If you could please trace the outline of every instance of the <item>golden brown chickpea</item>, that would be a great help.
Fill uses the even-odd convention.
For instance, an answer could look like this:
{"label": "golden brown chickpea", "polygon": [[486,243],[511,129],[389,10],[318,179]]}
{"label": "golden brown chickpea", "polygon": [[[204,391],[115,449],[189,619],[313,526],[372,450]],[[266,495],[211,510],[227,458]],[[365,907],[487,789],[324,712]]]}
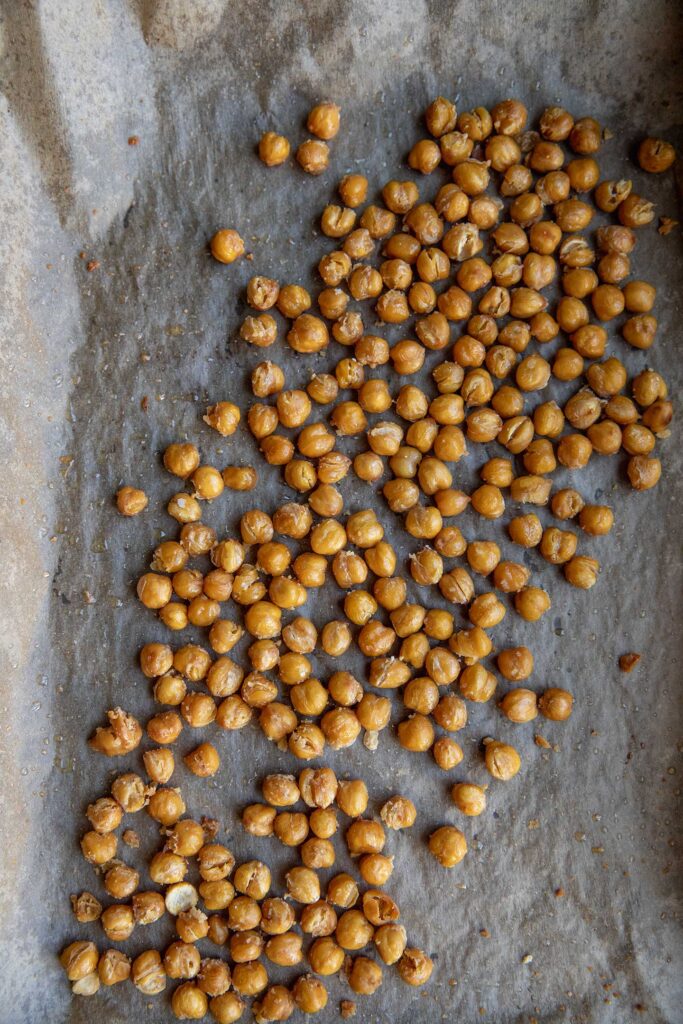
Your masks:
{"label": "golden brown chickpea", "polygon": [[317,974],[328,976],[335,974],[340,970],[344,962],[345,956],[344,950],[329,936],[323,936],[316,939],[309,948],[307,954],[308,960],[312,970]]}
{"label": "golden brown chickpea", "polygon": [[644,226],[652,222],[655,216],[654,204],[635,193],[631,192],[627,198],[620,204],[617,210],[618,217],[622,225],[629,228],[636,228]]}
{"label": "golden brown chickpea", "polygon": [[286,161],[290,153],[290,143],[285,137],[269,130],[263,134],[259,142],[258,149],[258,154],[261,161],[268,167],[278,166]]}
{"label": "golden brown chickpea", "polygon": [[529,677],[534,670],[534,657],[528,647],[511,647],[498,654],[497,663],[501,674],[512,681],[518,682]]}
{"label": "golden brown chickpea", "polygon": [[486,800],[485,787],[480,786],[472,783],[458,783],[451,789],[451,798],[458,809],[467,816],[478,816],[486,809]]}
{"label": "golden brown chickpea", "polygon": [[433,751],[434,758],[439,768],[445,771],[448,771],[457,766],[463,759],[463,752],[460,746],[453,740],[449,737],[441,737],[434,742]]}
{"label": "golden brown chickpea", "polygon": [[654,344],[657,328],[657,320],[654,316],[647,314],[643,314],[634,316],[627,320],[622,329],[622,333],[625,340],[635,348],[643,350],[649,349]]}
{"label": "golden brown chickpea", "polygon": [[572,381],[580,377],[584,370],[584,359],[574,348],[562,348],[557,351],[552,367],[552,373],[555,378],[564,382]]}
{"label": "golden brown chickpea", "polygon": [[244,1012],[246,1005],[239,996],[234,992],[227,992],[223,994],[210,999],[209,1007],[212,1014],[218,1024],[233,1024],[240,1019]]}
{"label": "golden brown chickpea", "polygon": [[675,163],[676,153],[672,144],[661,139],[648,137],[642,141],[638,149],[637,157],[640,168],[649,173],[662,173],[666,171]]}
{"label": "golden brown chickpea", "polygon": [[673,406],[670,400],[658,400],[649,406],[645,411],[643,415],[643,425],[659,436],[666,436],[665,432],[670,424],[673,417]]}
{"label": "golden brown chickpea", "polygon": [[264,966],[259,961],[251,961],[234,966],[232,973],[232,983],[235,990],[242,995],[250,996],[258,994],[265,989],[268,983],[267,973]]}
{"label": "golden brown chickpea", "polygon": [[575,121],[569,135],[569,144],[574,152],[584,155],[588,155],[596,152],[600,147],[602,139],[602,134],[600,126],[597,121],[590,117],[586,117]]}
{"label": "golden brown chickpea", "polygon": [[563,108],[556,106],[546,108],[541,116],[539,123],[540,134],[545,138],[557,142],[567,140],[574,124],[574,120],[571,114]]}
{"label": "golden brown chickpea", "polygon": [[458,829],[453,826],[443,826],[430,835],[428,846],[430,852],[441,865],[446,868],[452,868],[462,861],[467,852],[467,844],[464,834]]}
{"label": "golden brown chickpea", "polygon": [[564,564],[564,573],[565,577],[570,584],[581,589],[589,589],[597,582],[597,578],[600,568],[598,561],[587,556],[576,555]]}
{"label": "golden brown chickpea", "polygon": [[183,759],[186,766],[193,774],[199,777],[209,777],[215,775],[219,768],[220,764],[220,759],[216,748],[211,744],[207,742],[201,744],[192,751],[185,755]]}
{"label": "golden brown chickpea", "polygon": [[588,463],[592,453],[592,444],[588,438],[580,434],[569,434],[561,438],[557,447],[557,460],[565,467],[571,469],[584,468]]}
{"label": "golden brown chickpea", "polygon": [[316,176],[324,172],[329,164],[329,148],[324,141],[313,140],[309,139],[300,144],[296,152],[296,157],[297,161],[303,170],[307,173]]}
{"label": "golden brown chickpea", "polygon": [[514,598],[515,609],[521,617],[527,621],[538,621],[546,611],[550,610],[551,604],[550,597],[545,591],[540,588],[534,587],[525,587],[516,594]]}
{"label": "golden brown chickpea", "polygon": [[661,464],[659,459],[655,458],[650,458],[645,455],[635,455],[628,461],[627,471],[631,485],[636,490],[646,490],[655,486],[658,482],[661,475]]}
{"label": "golden brown chickpea", "polygon": [[519,772],[521,765],[521,760],[518,753],[514,747],[497,740],[488,740],[485,747],[485,760],[486,768],[493,777],[502,781],[508,781]]}
{"label": "golden brown chickpea", "polygon": [[411,150],[408,156],[408,164],[411,168],[424,174],[428,174],[435,170],[438,166],[441,160],[441,152],[438,144],[430,140],[424,139],[417,142]]}
{"label": "golden brown chickpea", "polygon": [[620,449],[622,445],[622,432],[619,426],[608,418],[598,423],[591,425],[587,430],[587,435],[594,449],[598,454],[609,455],[616,454]]}
{"label": "golden brown chickpea", "polygon": [[399,742],[404,749],[415,752],[425,751],[431,748],[434,741],[434,729],[429,719],[420,714],[415,714],[399,723],[397,730]]}
{"label": "golden brown chickpea", "polygon": [[540,698],[538,704],[539,709],[542,715],[547,718],[554,721],[564,721],[568,719],[572,713],[573,697],[568,691],[557,688],[550,688],[543,693]]}
{"label": "golden brown chickpea", "polygon": [[575,554],[577,543],[576,535],[569,531],[563,531],[556,527],[549,527],[544,530],[539,547],[540,552],[544,558],[552,564],[562,564],[567,561]]}
{"label": "golden brown chickpea", "polygon": [[498,704],[503,713],[510,721],[520,724],[533,720],[537,715],[537,697],[533,691],[521,687],[508,692]]}
{"label": "golden brown chickpea", "polygon": [[466,667],[459,677],[458,684],[460,692],[465,699],[477,703],[484,703],[492,698],[497,685],[496,677],[479,662]]}

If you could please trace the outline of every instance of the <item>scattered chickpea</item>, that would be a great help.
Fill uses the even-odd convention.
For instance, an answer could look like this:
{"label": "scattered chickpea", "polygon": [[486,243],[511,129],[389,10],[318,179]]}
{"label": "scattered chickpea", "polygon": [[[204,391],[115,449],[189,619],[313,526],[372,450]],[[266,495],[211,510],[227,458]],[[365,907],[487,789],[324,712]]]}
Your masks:
{"label": "scattered chickpea", "polygon": [[237,232],[233,229],[221,229],[214,234],[210,242],[210,248],[212,256],[219,262],[226,264],[231,264],[244,254],[245,249],[243,240]]}

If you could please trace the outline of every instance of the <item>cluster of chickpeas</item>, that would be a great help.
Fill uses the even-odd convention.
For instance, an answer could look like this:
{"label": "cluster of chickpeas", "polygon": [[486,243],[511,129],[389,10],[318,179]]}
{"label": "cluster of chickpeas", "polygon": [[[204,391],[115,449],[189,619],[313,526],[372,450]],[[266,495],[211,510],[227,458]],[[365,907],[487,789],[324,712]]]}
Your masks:
{"label": "cluster of chickpeas", "polygon": [[[304,763],[352,745],[359,736],[373,750],[397,703],[381,691],[397,690],[406,715],[395,727],[399,744],[408,751],[429,752],[444,772],[460,765],[464,752],[453,736],[467,725],[469,705],[491,701],[501,678],[513,686],[497,702],[502,717],[512,724],[569,719],[574,697],[562,688],[528,689],[535,659],[525,645],[495,651],[490,633],[511,609],[526,622],[537,622],[552,607],[549,592],[533,583],[525,549],[534,549],[574,587],[589,589],[597,582],[601,564],[578,543],[610,533],[615,519],[611,506],[588,502],[574,482],[592,459],[623,454],[628,480],[637,492],[656,486],[662,471],[655,444],[668,435],[673,409],[663,375],[641,362],[633,376],[609,346],[614,326],[629,350],[647,352],[656,341],[655,286],[630,274],[638,233],[655,219],[654,205],[634,191],[631,180],[602,180],[596,156],[604,135],[597,121],[549,106],[531,131],[526,108],[518,99],[459,113],[451,101],[438,96],[424,114],[429,136],[412,147],[407,163],[420,179],[389,180],[370,204],[368,178],[353,172],[338,182],[339,201],[323,209],[319,229],[335,245],[318,262],[319,293],[260,274],[249,278],[240,339],[257,350],[271,348],[281,339],[302,359],[308,381],[290,380],[279,362],[261,358],[250,371],[252,400],[246,408],[220,400],[202,418],[224,439],[247,429],[268,466],[278,467],[293,499],[269,512],[259,504],[243,513],[234,536],[221,536],[202,519],[206,509],[226,491],[251,492],[259,486],[258,470],[249,464],[210,465],[191,442],[172,443],[164,452],[164,468],[183,483],[165,507],[179,527],[177,538],[162,540],[137,585],[138,598],[172,632],[204,627],[211,653],[199,644],[148,643],[140,651],[140,666],[162,708],[144,726],[119,707],[89,743],[109,757],[130,753],[146,737],[158,746],[143,753],[150,784],[139,780],[148,813],[171,832],[182,825],[183,797],[169,785],[174,769],[173,745],[185,727],[239,729],[255,719],[266,737]],[[329,768],[305,768],[299,776],[271,775],[263,783],[264,802],[243,809],[244,829],[298,848],[302,863],[287,875],[287,885],[314,895],[300,916],[331,928],[312,943],[337,968],[314,972],[334,973],[345,961],[337,928],[347,916],[365,934],[375,926],[351,876],[336,875],[322,901],[316,871],[335,865],[336,809],[353,819],[344,836],[364,882],[379,891],[393,869],[381,822],[364,818],[368,799],[363,780],[339,781]],[[326,170],[340,109],[327,102],[312,109],[297,161],[311,175]],[[349,474],[375,488],[404,526],[407,552],[396,551],[372,506],[348,514],[342,484]],[[481,757],[492,780],[509,781],[520,771],[521,759],[514,745],[486,736]],[[429,836],[428,849],[444,868],[463,860],[468,842],[460,828],[446,824]],[[258,1004],[259,1020],[284,1019],[299,1002],[297,985],[308,994],[308,982],[300,978],[291,992],[274,985]],[[318,625],[303,612],[330,579],[343,592],[343,616]],[[452,803],[465,817],[479,816],[486,808],[487,786],[459,780],[451,788]],[[646,138],[638,150],[638,164],[650,174],[668,171],[676,156],[668,142]],[[344,668],[317,679],[315,657],[342,658],[353,647],[368,661],[365,681]],[[467,537],[454,520],[468,510],[482,521],[505,521],[501,542]],[[200,778],[216,774],[221,760],[214,744],[203,741],[182,760]],[[244,254],[244,242],[232,228],[213,237],[210,250],[218,261],[230,264]],[[387,828],[410,827],[416,815],[411,801],[396,796],[379,815]],[[288,140],[269,131],[259,142],[259,156],[269,167],[283,163],[291,152]],[[401,974],[426,981],[432,964],[423,953],[399,949]],[[148,506],[144,491],[126,485],[116,494],[120,514],[134,517]],[[213,995],[210,1007],[219,1021],[233,1020],[241,990]],[[116,838],[92,828],[85,856],[115,856]],[[357,957],[357,992],[382,980],[375,961]],[[465,491],[457,464],[471,453],[478,462],[479,483]],[[181,985],[187,1005],[207,1003],[199,974]],[[347,350],[331,365],[321,365],[321,354],[337,343]],[[445,169],[449,175],[426,196],[420,182]],[[523,550],[519,562],[501,549],[504,540]],[[553,489],[553,474],[559,471],[573,484]],[[119,866],[109,885],[133,881]],[[234,650],[244,637],[248,643],[244,666]],[[319,980],[312,977],[310,999],[322,998]],[[410,582],[420,589],[420,601],[410,600]]]}
{"label": "cluster of chickpeas", "polygon": [[[338,135],[340,124],[340,107],[331,102],[323,102],[313,107],[307,117],[307,131],[315,138],[309,138],[300,144],[296,152],[296,159],[299,165],[306,173],[316,176],[324,172],[329,164],[329,147],[327,143]],[[291,148],[289,140],[285,136],[269,130],[261,136],[258,146],[258,154],[261,161],[268,167],[280,166],[289,158]]]}
{"label": "cluster of chickpeas", "polygon": [[[376,887],[385,885],[393,873],[393,857],[383,853],[387,837],[384,826],[392,830],[411,828],[416,818],[416,808],[409,798],[397,795],[386,801],[380,812],[381,822],[365,817],[369,800],[367,787],[362,779],[338,780],[332,768],[305,768],[296,779],[293,775],[275,774],[263,779],[262,790],[265,803],[250,804],[242,811],[242,825],[249,834],[260,837],[275,836],[284,846],[298,848],[302,863],[310,870],[332,868],[337,860],[332,840],[339,828],[337,809],[353,821],[344,834],[349,856],[358,859],[358,869],[363,880],[368,884]],[[309,810],[302,811],[288,809],[303,802]]]}
{"label": "cluster of chickpeas", "polygon": [[[147,996],[163,993],[169,979],[183,982],[172,993],[171,1006],[178,1019],[202,1019],[209,1011],[218,1024],[229,1024],[241,1018],[249,996],[256,1022],[287,1020],[297,1008],[310,1015],[324,1009],[329,997],[322,979],[343,972],[353,993],[371,996],[382,983],[381,963],[359,952],[372,945],[384,965],[396,965],[401,979],[416,987],[428,981],[434,965],[425,952],[409,946],[397,903],[381,888],[391,875],[392,859],[382,855],[385,837],[381,823],[360,818],[368,804],[367,790],[360,780],[339,783],[330,768],[305,769],[300,776],[270,775],[263,780],[263,795],[270,803],[246,808],[241,819],[247,831],[256,836],[276,834],[286,846],[299,846],[303,866],[295,865],[285,873],[285,897],[273,896],[271,871],[263,861],[253,859],[238,865],[230,849],[216,841],[218,822],[184,817],[186,809],[180,790],[149,784],[132,772],[115,778],[109,795],[98,799],[86,809],[91,828],[80,840],[84,858],[101,872],[104,889],[115,902],[106,907],[89,891],[72,897],[73,914],[81,924],[99,921],[107,939],[115,944],[128,940],[136,927],[152,924],[169,912],[178,938],[161,951],[151,947],[132,959],[114,947],[100,953],[94,941],[75,941],[66,947],[59,958],[76,995],[89,995],[129,979]],[[146,866],[151,881],[164,891],[139,891],[140,873],[117,858],[118,832],[124,817],[144,810],[161,827],[165,841]],[[345,836],[350,855],[360,857],[359,870],[369,888],[361,894],[354,877],[344,871],[330,878],[323,896],[318,870],[334,866],[334,848],[330,840],[338,828],[332,802],[354,819]],[[384,803],[380,816],[389,829],[407,828],[414,822],[417,810],[409,799],[397,795]],[[270,984],[262,957],[277,967],[299,967],[306,960],[311,973],[300,975],[290,987]],[[219,957],[202,957],[196,943],[203,940],[228,948],[231,964]],[[302,800],[311,810],[310,816],[280,810]],[[191,862],[195,862],[200,881],[195,887],[187,878]],[[138,846],[137,834],[127,829],[122,837],[129,845]],[[304,952],[306,936],[312,941]]]}

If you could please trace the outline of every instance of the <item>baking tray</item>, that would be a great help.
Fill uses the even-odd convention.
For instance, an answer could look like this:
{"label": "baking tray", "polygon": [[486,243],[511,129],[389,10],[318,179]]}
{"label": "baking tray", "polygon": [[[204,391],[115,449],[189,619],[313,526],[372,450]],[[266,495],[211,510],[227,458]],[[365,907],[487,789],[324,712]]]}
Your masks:
{"label": "baking tray", "polygon": [[[129,985],[86,999],[73,999],[55,954],[76,936],[105,941],[98,925],[79,927],[70,915],[68,895],[100,884],[77,852],[85,807],[120,768],[89,752],[84,740],[114,703],[147,717],[154,706],[135,657],[141,644],[164,634],[134,599],[134,582],[170,520],[156,510],[175,488],[160,466],[160,452],[172,439],[198,438],[204,457],[220,465],[255,454],[245,430],[224,442],[200,422],[206,403],[244,394],[247,374],[260,355],[235,341],[247,278],[255,271],[312,285],[310,271],[329,244],[317,231],[316,218],[343,172],[362,170],[374,192],[398,172],[420,128],[421,111],[438,92],[456,97],[461,108],[518,94],[536,114],[549,102],[595,116],[615,134],[599,155],[605,176],[620,176],[642,133],[658,133],[681,145],[680,20],[675,3],[403,2],[247,2],[173,0],[26,2],[6,0],[2,9],[4,103],[0,139],[3,174],[2,394],[4,623],[2,642],[2,969],[0,1013],[2,1024],[95,1024],[171,1020],[167,999],[147,1001]],[[581,478],[582,492],[615,505],[617,524],[610,537],[587,543],[604,565],[598,586],[588,594],[567,587],[552,567],[531,561],[553,596],[553,611],[535,626],[509,616],[496,632],[496,643],[527,642],[536,655],[535,686],[566,685],[577,697],[571,721],[518,730],[487,708],[473,708],[464,752],[477,778],[477,741],[487,733],[515,739],[525,768],[512,785],[491,787],[487,815],[467,827],[471,853],[453,873],[438,869],[422,842],[435,824],[457,821],[445,778],[426,756],[407,754],[387,729],[374,753],[358,743],[326,759],[341,773],[366,777],[375,812],[385,796],[400,790],[420,809],[416,828],[390,838],[397,865],[390,885],[413,943],[426,947],[436,962],[431,984],[409,991],[391,970],[375,998],[358,998],[360,1021],[538,1024],[681,1020],[680,865],[680,449],[675,434],[661,445],[665,474],[654,493],[630,492],[616,461],[595,460]],[[273,844],[246,840],[235,811],[255,797],[261,776],[293,765],[254,728],[216,737],[224,763],[214,782],[200,782],[179,770],[190,813],[218,817],[237,857],[264,856],[278,873],[285,863]],[[634,269],[658,285],[659,339],[650,354],[617,349],[631,371],[651,363],[665,372],[673,396],[680,388],[681,231],[662,238],[653,227],[640,234]],[[270,172],[256,160],[254,144],[264,129],[283,129],[295,143],[304,137],[306,111],[320,98],[333,98],[344,111],[328,174],[306,179],[293,164]],[[225,269],[207,257],[206,239],[225,224],[239,228],[255,258]],[[122,482],[140,483],[150,494],[150,511],[131,523],[117,517],[111,497]],[[665,216],[680,217],[673,176],[648,177],[628,171]],[[298,359],[280,342],[274,355],[293,381],[338,356]],[[223,499],[206,518],[226,532],[253,497]],[[339,1000],[352,994],[337,980],[320,1023],[337,1020]],[[366,507],[369,489],[346,480],[347,508]],[[618,672],[617,658],[628,649],[642,652],[640,666],[629,676]],[[164,930],[135,933],[127,946],[133,952],[163,939]],[[466,535],[498,537],[501,528],[463,518]],[[287,494],[275,470],[265,478],[269,503]],[[558,751],[535,748],[533,733],[542,732]],[[401,536],[394,518],[383,512],[390,538]],[[457,471],[466,486],[475,462]],[[153,832],[136,822],[146,844]]]}

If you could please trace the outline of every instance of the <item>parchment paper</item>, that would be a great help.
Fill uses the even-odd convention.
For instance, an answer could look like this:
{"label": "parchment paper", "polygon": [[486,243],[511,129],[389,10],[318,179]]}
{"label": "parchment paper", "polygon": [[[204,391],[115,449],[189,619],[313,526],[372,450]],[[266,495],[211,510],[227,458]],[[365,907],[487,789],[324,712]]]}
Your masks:
{"label": "parchment paper", "polygon": [[[146,1000],[130,985],[73,1000],[55,956],[67,941],[87,935],[105,947],[100,925],[79,927],[70,915],[68,893],[102,888],[77,849],[87,803],[106,790],[116,766],[89,752],[84,740],[114,703],[148,718],[154,704],[135,660],[141,644],[164,634],[134,598],[134,581],[170,520],[157,510],[174,490],[158,455],[171,440],[198,436],[205,459],[221,465],[255,455],[245,430],[223,444],[199,419],[206,402],[245,396],[247,374],[259,355],[235,342],[244,283],[256,271],[303,283],[327,245],[314,221],[342,173],[358,168],[370,176],[372,193],[397,172],[420,128],[420,112],[438,92],[457,97],[462,109],[517,94],[537,113],[551,101],[597,117],[615,133],[599,157],[605,176],[618,176],[642,133],[659,133],[681,145],[680,23],[674,2],[459,2],[249,2],[221,0],[3,0],[1,28],[4,98],[0,112],[2,291],[2,633],[0,747],[2,791],[1,1023],[170,1021],[168,999]],[[533,686],[566,685],[577,697],[570,723],[517,729],[490,708],[472,708],[463,777],[484,779],[476,741],[489,732],[518,744],[525,768],[513,784],[492,787],[486,816],[466,826],[471,853],[453,873],[438,869],[421,841],[437,823],[457,821],[445,778],[427,756],[407,754],[387,729],[373,754],[360,744],[326,759],[340,772],[367,778],[374,812],[393,791],[412,796],[420,811],[414,831],[390,838],[397,865],[390,885],[413,943],[427,947],[437,962],[431,985],[410,991],[390,969],[375,998],[356,997],[362,1022],[549,1023],[681,1021],[680,841],[680,443],[675,432],[663,449],[664,476],[656,491],[637,496],[603,459],[595,459],[579,484],[585,495],[613,503],[618,524],[609,538],[581,542],[604,566],[598,586],[588,594],[564,586],[556,570],[532,556],[531,564],[553,593],[553,611],[535,626],[510,615],[496,632],[496,645],[527,642],[537,656]],[[234,812],[255,796],[263,773],[293,766],[252,727],[234,736],[210,732],[224,759],[218,778],[207,784],[178,769],[190,813],[216,815],[236,854],[286,864],[274,843],[245,841]],[[634,269],[659,287],[659,339],[650,354],[613,347],[633,371],[650,363],[664,371],[674,398],[680,390],[681,234],[659,237],[654,226],[641,234]],[[292,165],[270,172],[255,159],[254,144],[264,129],[284,130],[295,144],[304,137],[305,113],[320,98],[333,98],[343,107],[343,126],[324,177],[307,179]],[[206,256],[206,239],[225,224],[239,228],[255,258],[226,270]],[[123,481],[145,486],[151,510],[132,523],[117,517],[111,497]],[[672,175],[646,178],[633,166],[632,176],[665,216],[679,217]],[[253,497],[218,502],[207,520],[227,532]],[[293,376],[339,356],[295,361],[281,342],[275,355]],[[352,994],[336,980],[320,1024],[338,1019],[339,1000]],[[347,480],[343,488],[350,510],[368,505],[368,489]],[[137,931],[125,948],[136,953],[169,933]],[[643,653],[638,670],[621,675],[616,658],[629,649]],[[466,536],[499,536],[499,528],[463,519]],[[268,479],[268,505],[286,493],[276,471]],[[561,749],[541,752],[532,741],[537,731]],[[383,510],[390,538],[400,536],[392,516]],[[152,842],[151,823],[129,822]],[[311,613],[320,620],[330,613],[321,599]],[[195,745],[187,730],[178,747]]]}

